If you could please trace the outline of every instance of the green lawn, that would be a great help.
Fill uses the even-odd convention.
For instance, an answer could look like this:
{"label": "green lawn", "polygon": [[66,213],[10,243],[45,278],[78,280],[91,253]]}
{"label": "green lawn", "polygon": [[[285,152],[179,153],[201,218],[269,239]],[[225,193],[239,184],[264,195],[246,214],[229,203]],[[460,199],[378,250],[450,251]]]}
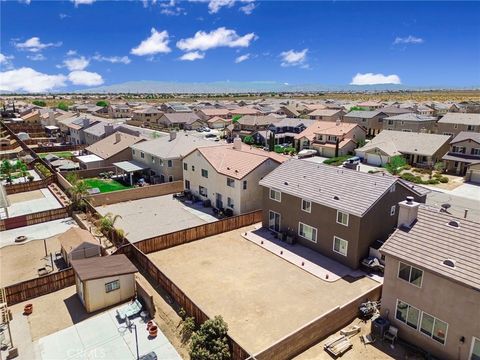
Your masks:
{"label": "green lawn", "polygon": [[131,188],[130,186],[126,186],[114,180],[107,180],[95,178],[92,178],[88,179],[84,179],[85,183],[91,188],[97,188],[99,189],[101,193],[105,193],[114,191],[123,190]]}
{"label": "green lawn", "polygon": [[60,152],[42,153],[38,153],[38,155],[40,158],[44,158],[49,154],[56,155],[57,157],[66,158],[70,158],[74,156],[72,152],[68,151],[62,151],[64,152]]}

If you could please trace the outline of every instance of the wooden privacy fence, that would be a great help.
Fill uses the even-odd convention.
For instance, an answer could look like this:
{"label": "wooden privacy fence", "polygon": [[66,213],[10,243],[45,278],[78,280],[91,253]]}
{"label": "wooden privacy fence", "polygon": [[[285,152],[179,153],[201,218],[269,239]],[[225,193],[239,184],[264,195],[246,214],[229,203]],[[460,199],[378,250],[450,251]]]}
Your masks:
{"label": "wooden privacy fence", "polygon": [[63,208],[48,210],[30,214],[26,215],[22,215],[6,219],[0,220],[0,231],[8,230],[36,224],[50,221],[65,218],[69,216],[69,207],[63,207]]}
{"label": "wooden privacy fence", "polygon": [[[130,259],[155,286],[160,285],[169,295],[177,303],[184,309],[189,316],[193,316],[197,324],[201,324],[209,319],[208,315],[197,305],[177,286],[141,251],[134,244],[129,244],[118,249],[116,253],[123,253]],[[248,352],[241,347],[232,337],[228,336],[228,338],[233,360],[242,360],[246,359],[250,356]]]}
{"label": "wooden privacy fence", "polygon": [[367,300],[379,300],[381,296],[382,286],[380,283],[379,285],[356,298],[343,306],[337,307],[313,320],[307,324],[281,339],[268,348],[253,356],[248,360],[268,360],[272,359],[279,360],[283,360],[290,359],[300,354],[338,330],[344,327],[356,318],[359,313],[359,305]]}
{"label": "wooden privacy fence", "polygon": [[36,181],[21,183],[13,184],[9,185],[5,185],[5,189],[8,195],[23,192],[31,191],[40,189],[48,187],[51,183],[55,182],[54,176],[53,175],[44,179]]}
{"label": "wooden privacy fence", "polygon": [[10,306],[33,298],[51,293],[75,284],[75,278],[73,268],[68,268],[68,269],[55,273],[41,277],[25,281],[5,287],[5,292],[7,303]]}
{"label": "wooden privacy fence", "polygon": [[259,210],[232,217],[182,230],[165,234],[140,241],[135,243],[136,247],[146,254],[186,243],[203,238],[234,230],[239,228],[257,223],[262,221],[262,210]]}

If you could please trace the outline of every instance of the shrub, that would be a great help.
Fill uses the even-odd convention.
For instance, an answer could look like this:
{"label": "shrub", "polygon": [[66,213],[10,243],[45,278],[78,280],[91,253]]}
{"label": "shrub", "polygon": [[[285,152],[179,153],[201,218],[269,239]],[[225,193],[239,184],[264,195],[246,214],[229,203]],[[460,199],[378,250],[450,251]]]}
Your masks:
{"label": "shrub", "polygon": [[406,164],[406,160],[401,156],[393,156],[387,164],[385,164],[385,169],[393,175],[396,175],[400,173],[403,168]]}
{"label": "shrub", "polygon": [[46,102],[42,100],[35,100],[31,102],[33,103],[32,104],[36,105],[37,106],[44,107],[46,106]]}
{"label": "shrub", "polygon": [[433,177],[436,178],[440,178],[443,176],[439,173],[435,173],[434,175],[433,173]]}
{"label": "shrub", "polygon": [[38,170],[44,177],[48,177],[52,175],[51,171],[44,165],[39,163],[38,162],[35,166],[36,170]]}
{"label": "shrub", "polygon": [[185,320],[187,316],[187,314],[184,308],[180,308],[179,312],[178,313],[182,320]]}
{"label": "shrub", "polygon": [[404,165],[403,168],[404,170],[408,170],[412,169],[412,166],[408,164]]}
{"label": "shrub", "polygon": [[59,102],[57,105],[57,108],[64,111],[68,111],[68,106],[67,104],[63,102]]}
{"label": "shrub", "polygon": [[196,327],[195,323],[195,319],[192,317],[186,317],[184,321],[182,321],[182,326],[180,332],[182,336],[182,340],[185,342],[189,340],[194,332]]}
{"label": "shrub", "polygon": [[447,183],[449,182],[449,178],[444,176],[443,176],[439,178],[439,181],[442,183]]}
{"label": "shrub", "polygon": [[337,166],[342,165],[344,161],[345,161],[351,156],[347,155],[346,156],[342,156],[326,159],[323,163],[328,165]]}
{"label": "shrub", "polygon": [[191,337],[190,352],[191,360],[226,360],[231,358],[231,356],[227,337],[228,327],[221,316],[215,316],[214,318],[206,321],[201,325],[199,330],[193,333]]}
{"label": "shrub", "polygon": [[244,143],[249,145],[254,144],[254,140],[252,136],[250,135],[248,135],[244,137],[243,141]]}
{"label": "shrub", "polygon": [[105,107],[109,105],[109,103],[107,101],[101,100],[97,102],[96,105],[96,106]]}
{"label": "shrub", "polygon": [[34,180],[34,176],[30,175],[27,177],[27,178],[29,182],[32,182]]}
{"label": "shrub", "polygon": [[423,183],[432,184],[438,184],[439,182],[439,181],[435,179],[431,179]]}

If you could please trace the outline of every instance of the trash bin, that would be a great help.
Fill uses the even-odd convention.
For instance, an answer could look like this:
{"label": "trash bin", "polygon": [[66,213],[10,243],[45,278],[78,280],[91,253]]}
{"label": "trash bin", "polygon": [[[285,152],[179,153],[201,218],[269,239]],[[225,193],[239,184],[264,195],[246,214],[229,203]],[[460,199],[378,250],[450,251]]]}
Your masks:
{"label": "trash bin", "polygon": [[390,323],[387,319],[380,317],[371,322],[371,333],[377,338],[382,338],[385,332],[388,330]]}

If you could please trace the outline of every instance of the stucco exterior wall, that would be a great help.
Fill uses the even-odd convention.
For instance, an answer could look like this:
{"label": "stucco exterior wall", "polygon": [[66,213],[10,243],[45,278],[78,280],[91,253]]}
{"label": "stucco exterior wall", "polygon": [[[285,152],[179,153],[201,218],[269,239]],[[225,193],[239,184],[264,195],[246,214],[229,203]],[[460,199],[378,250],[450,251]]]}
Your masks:
{"label": "stucco exterior wall", "polygon": [[[127,274],[118,276],[97,279],[84,282],[84,297],[85,301],[84,304],[87,312],[93,312],[119,303],[133,298],[135,294],[135,278],[134,274]],[[120,288],[116,290],[107,293],[105,289],[105,284],[119,279],[120,283]]]}

